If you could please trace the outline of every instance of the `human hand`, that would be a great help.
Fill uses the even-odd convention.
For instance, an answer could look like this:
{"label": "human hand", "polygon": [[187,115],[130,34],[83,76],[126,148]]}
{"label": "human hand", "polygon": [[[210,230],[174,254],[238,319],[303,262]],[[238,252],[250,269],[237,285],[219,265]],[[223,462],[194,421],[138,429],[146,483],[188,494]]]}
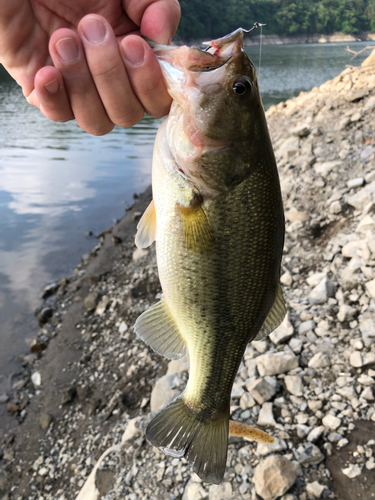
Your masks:
{"label": "human hand", "polygon": [[0,61],[22,88],[28,102],[38,107],[50,120],[64,122],[75,118],[82,129],[94,135],[103,135],[111,131],[116,124],[125,127],[133,125],[141,119],[145,112],[153,117],[160,117],[168,112],[171,100],[166,90],[159,65],[149,46],[139,35],[143,35],[159,43],[168,44],[177,30],[180,14],[180,8],[177,0],[48,0],[0,0]]}

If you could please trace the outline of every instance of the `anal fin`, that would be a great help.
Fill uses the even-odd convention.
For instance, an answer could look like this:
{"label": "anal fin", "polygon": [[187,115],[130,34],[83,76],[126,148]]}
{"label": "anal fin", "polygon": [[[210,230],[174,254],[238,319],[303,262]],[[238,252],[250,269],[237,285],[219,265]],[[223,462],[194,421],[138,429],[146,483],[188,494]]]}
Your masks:
{"label": "anal fin", "polygon": [[257,335],[253,340],[260,340],[267,336],[279,326],[282,322],[285,316],[286,312],[285,301],[282,292],[281,286],[282,285],[278,284],[278,288],[275,300],[271,309],[269,313]]}
{"label": "anal fin", "polygon": [[181,334],[175,321],[166,303],[164,298],[163,298],[139,316],[134,326],[134,330],[139,337],[156,352],[170,359],[179,359],[186,354],[186,342],[184,338]]}
{"label": "anal fin", "polygon": [[135,239],[135,243],[138,248],[146,248],[151,245],[156,238],[156,213],[154,204],[154,200],[152,200],[144,213],[141,218],[137,226],[137,233]]}

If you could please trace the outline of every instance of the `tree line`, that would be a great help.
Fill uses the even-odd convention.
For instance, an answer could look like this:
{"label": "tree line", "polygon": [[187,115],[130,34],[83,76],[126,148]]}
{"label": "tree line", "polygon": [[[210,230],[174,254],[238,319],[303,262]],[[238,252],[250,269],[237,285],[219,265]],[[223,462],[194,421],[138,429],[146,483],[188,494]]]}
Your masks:
{"label": "tree line", "polygon": [[177,38],[183,40],[190,40],[195,38],[218,37],[230,32],[239,27],[248,28],[256,22],[266,23],[263,34],[276,34],[282,36],[305,34],[330,34],[334,32],[340,32],[351,34],[367,31],[375,32],[375,0],[240,0],[180,0],[182,14],[180,23],[177,33]]}

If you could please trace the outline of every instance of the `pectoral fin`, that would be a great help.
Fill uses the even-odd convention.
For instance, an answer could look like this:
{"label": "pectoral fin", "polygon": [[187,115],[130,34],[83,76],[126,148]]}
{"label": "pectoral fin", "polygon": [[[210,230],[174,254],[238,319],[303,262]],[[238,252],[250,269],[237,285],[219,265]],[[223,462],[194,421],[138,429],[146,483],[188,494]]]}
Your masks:
{"label": "pectoral fin", "polygon": [[159,302],[153,305],[140,316],[138,318],[134,326],[134,330],[139,337],[156,352],[170,359],[179,359],[186,354],[186,342],[184,338],[181,334],[175,321],[163,297]]}
{"label": "pectoral fin", "polygon": [[156,238],[156,213],[154,203],[154,201],[152,200],[144,213],[137,226],[137,233],[135,239],[135,243],[138,248],[146,248],[151,245]]}
{"label": "pectoral fin", "polygon": [[210,223],[206,213],[201,204],[196,204],[186,208],[178,204],[178,209],[181,214],[182,225],[184,241],[187,249],[190,251],[200,253],[207,253],[213,249],[214,239]]}
{"label": "pectoral fin", "polygon": [[286,312],[285,303],[280,284],[279,284],[275,300],[273,305],[268,315],[256,337],[251,340],[260,340],[268,335],[279,326],[282,322],[285,316]]}

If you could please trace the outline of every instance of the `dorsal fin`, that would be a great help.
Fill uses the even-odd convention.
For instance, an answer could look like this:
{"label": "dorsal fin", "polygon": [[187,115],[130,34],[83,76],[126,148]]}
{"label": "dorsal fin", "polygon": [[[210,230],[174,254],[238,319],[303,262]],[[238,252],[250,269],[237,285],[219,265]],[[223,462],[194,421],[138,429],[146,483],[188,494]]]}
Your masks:
{"label": "dorsal fin", "polygon": [[137,233],[135,239],[135,243],[138,248],[146,248],[152,244],[156,239],[156,213],[154,204],[154,200],[152,200],[141,218],[137,226]]}
{"label": "dorsal fin", "polygon": [[284,298],[282,292],[281,286],[282,285],[278,284],[278,288],[275,300],[273,305],[269,313],[256,337],[251,340],[260,340],[268,335],[280,325],[285,317],[286,311]]}

